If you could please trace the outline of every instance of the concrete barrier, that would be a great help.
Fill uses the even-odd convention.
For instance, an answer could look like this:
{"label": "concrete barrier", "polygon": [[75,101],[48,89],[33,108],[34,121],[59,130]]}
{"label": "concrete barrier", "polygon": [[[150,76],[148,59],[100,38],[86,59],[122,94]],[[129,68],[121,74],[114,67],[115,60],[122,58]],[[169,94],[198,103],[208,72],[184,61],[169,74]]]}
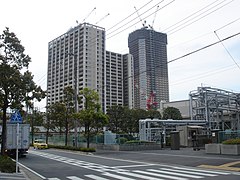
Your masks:
{"label": "concrete barrier", "polygon": [[221,154],[228,155],[240,155],[240,145],[238,144],[231,145],[229,144],[221,144]]}
{"label": "concrete barrier", "polygon": [[205,144],[205,152],[208,154],[221,154],[221,144]]}

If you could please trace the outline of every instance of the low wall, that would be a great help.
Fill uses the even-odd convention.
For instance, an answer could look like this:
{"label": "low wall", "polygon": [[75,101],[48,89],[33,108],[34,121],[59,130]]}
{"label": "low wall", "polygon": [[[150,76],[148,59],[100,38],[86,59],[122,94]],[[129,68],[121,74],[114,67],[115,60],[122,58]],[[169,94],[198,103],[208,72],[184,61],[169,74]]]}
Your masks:
{"label": "low wall", "polygon": [[121,151],[135,151],[152,150],[159,150],[161,149],[161,145],[159,144],[124,144],[118,145],[119,144],[115,145],[98,145],[97,144],[96,149],[106,150]]}
{"label": "low wall", "polygon": [[240,145],[233,145],[227,144],[229,145],[223,144],[206,144],[205,147],[205,152],[208,154],[215,154],[232,155],[240,155]]}
{"label": "low wall", "polygon": [[230,155],[240,155],[240,145],[230,145],[222,144],[221,147],[221,154]]}
{"label": "low wall", "polygon": [[205,144],[205,152],[208,154],[221,154],[221,144]]}

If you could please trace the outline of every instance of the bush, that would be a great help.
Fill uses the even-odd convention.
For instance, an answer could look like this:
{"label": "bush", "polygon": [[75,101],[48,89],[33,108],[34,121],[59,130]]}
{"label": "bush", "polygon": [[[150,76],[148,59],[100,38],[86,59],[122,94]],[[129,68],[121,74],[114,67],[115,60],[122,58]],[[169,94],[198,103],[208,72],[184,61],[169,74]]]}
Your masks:
{"label": "bush", "polygon": [[235,138],[237,139],[231,139],[223,141],[222,144],[240,144],[240,138]]}
{"label": "bush", "polygon": [[155,142],[144,141],[136,140],[133,140],[125,142],[125,144],[154,144]]}
{"label": "bush", "polygon": [[10,157],[6,156],[1,156],[0,154],[0,172],[8,173],[12,173],[16,172],[16,164]]}
{"label": "bush", "polygon": [[121,137],[119,138],[115,141],[119,144],[123,144],[128,141],[128,139],[124,137]]}
{"label": "bush", "polygon": [[53,145],[48,145],[49,148],[63,149],[68,150],[78,151],[87,152],[95,152],[96,151],[95,148],[89,148],[79,147],[67,146]]}

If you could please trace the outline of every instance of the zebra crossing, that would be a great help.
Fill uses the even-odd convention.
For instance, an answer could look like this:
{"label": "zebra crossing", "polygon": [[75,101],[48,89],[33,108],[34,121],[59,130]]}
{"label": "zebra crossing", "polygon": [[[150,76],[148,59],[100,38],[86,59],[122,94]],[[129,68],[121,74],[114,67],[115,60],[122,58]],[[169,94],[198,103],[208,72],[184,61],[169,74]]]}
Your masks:
{"label": "zebra crossing", "polygon": [[[199,168],[186,167],[172,166],[163,165],[159,166],[151,164],[145,164],[146,167],[142,168],[138,165],[134,168],[119,167],[115,166],[110,166],[74,159],[69,158],[48,153],[37,151],[30,151],[30,153],[64,163],[83,168],[90,170],[92,170],[93,174],[85,174],[78,176],[73,175],[64,177],[64,179],[75,180],[112,180],[116,179],[121,180],[139,180],[143,179],[154,180],[188,180],[195,179],[212,178],[216,178],[219,176],[231,175],[231,172],[206,170]],[[48,180],[61,180],[60,178],[56,177],[49,177]]]}
{"label": "zebra crossing", "polygon": [[[127,171],[111,172],[104,172],[97,174],[87,174],[80,177],[74,176],[67,176],[66,179],[73,180],[114,180],[112,179],[121,180],[152,180],[182,180],[201,179],[211,177],[217,178],[217,176],[221,175],[227,175],[231,174],[230,172],[210,171],[198,169],[190,168],[175,167],[169,168],[158,168],[154,169],[136,170]],[[48,180],[61,180],[61,179],[54,177],[52,178],[48,178]]]}

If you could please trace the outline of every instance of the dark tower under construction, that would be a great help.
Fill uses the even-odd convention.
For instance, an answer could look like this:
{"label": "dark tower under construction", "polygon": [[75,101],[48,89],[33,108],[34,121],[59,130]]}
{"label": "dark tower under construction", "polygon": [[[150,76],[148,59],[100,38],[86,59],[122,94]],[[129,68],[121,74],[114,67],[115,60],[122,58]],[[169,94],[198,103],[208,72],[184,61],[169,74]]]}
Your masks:
{"label": "dark tower under construction", "polygon": [[156,104],[156,108],[159,108],[161,101],[169,101],[169,87],[168,76],[167,53],[167,34],[158,32],[150,28],[144,27],[129,34],[128,41],[129,52],[133,55],[134,69],[134,96],[135,108],[147,109],[148,105],[147,103],[150,96],[153,96],[154,100],[154,104]]}

